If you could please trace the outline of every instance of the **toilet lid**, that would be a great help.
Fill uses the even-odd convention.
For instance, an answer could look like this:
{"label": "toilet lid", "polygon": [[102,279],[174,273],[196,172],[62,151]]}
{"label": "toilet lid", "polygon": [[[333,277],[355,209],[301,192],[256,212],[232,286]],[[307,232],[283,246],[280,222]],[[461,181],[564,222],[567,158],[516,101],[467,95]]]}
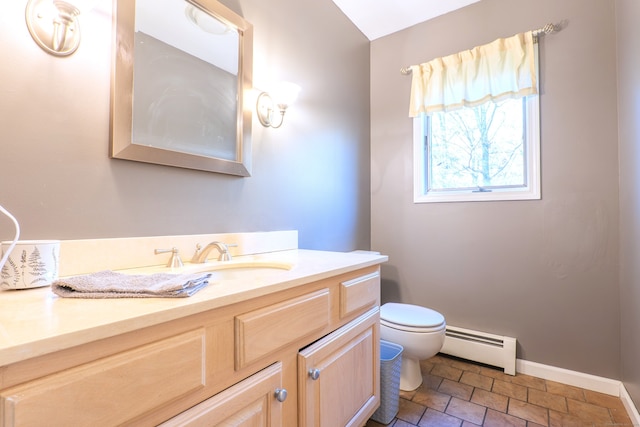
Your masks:
{"label": "toilet lid", "polygon": [[396,303],[386,303],[380,307],[380,316],[382,320],[396,324],[410,327],[425,328],[430,328],[442,325],[445,321],[444,316],[436,311],[425,307],[408,304]]}

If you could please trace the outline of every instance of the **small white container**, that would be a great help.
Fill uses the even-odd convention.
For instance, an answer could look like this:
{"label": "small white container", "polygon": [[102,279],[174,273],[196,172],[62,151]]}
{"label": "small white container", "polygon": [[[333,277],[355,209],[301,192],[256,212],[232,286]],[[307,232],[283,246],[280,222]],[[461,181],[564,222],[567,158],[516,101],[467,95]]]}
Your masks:
{"label": "small white container", "polygon": [[[0,273],[0,289],[26,289],[47,286],[58,278],[59,266],[60,240],[23,240],[16,243]],[[2,250],[2,257],[13,242],[7,241],[1,242]]]}

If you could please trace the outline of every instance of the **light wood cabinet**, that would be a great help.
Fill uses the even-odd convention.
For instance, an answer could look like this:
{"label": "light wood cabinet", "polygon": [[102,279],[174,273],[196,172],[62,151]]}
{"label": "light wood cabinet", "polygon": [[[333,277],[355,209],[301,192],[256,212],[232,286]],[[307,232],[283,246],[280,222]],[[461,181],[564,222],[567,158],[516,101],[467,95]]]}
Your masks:
{"label": "light wood cabinet", "polygon": [[330,290],[325,288],[317,291],[294,298],[240,315],[235,317],[236,349],[236,368],[239,369],[267,355],[287,346],[292,342],[313,334],[326,328],[330,322]]}
{"label": "light wood cabinet", "polygon": [[169,338],[31,381],[2,391],[2,419],[5,426],[43,426],[119,425],[145,412],[205,386],[204,369],[204,330],[200,329]]}
{"label": "light wood cabinet", "polygon": [[282,393],[282,363],[276,363],[207,400],[160,425],[162,427],[176,427],[180,426],[191,427],[282,427],[282,404],[276,397],[276,393]]}
{"label": "light wood cabinet", "polygon": [[355,278],[340,282],[340,317],[344,318],[355,313],[358,313],[378,304],[380,291],[379,274],[377,271],[372,273],[359,276]]}
{"label": "light wood cabinet", "polygon": [[363,316],[301,351],[298,356],[299,408],[300,427],[316,427],[359,426],[364,424],[379,404],[379,347],[378,328],[379,314],[377,310],[373,310]]}
{"label": "light wood cabinet", "polygon": [[[164,423],[168,426],[320,426],[363,425],[378,406],[379,394],[379,325],[379,269],[378,265],[352,271],[189,316],[0,367],[0,427],[46,426],[104,426],[121,425],[154,426]],[[321,373],[319,381],[309,380],[308,369],[318,369]]]}

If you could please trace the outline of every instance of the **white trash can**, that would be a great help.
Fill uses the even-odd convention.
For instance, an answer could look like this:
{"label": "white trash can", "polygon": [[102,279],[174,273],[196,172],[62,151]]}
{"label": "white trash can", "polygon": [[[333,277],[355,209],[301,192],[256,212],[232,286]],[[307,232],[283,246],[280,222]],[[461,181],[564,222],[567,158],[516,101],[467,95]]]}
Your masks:
{"label": "white trash can", "polygon": [[399,390],[403,346],[381,339],[380,344],[380,406],[374,413],[371,418],[376,421],[383,424],[389,424],[397,414],[399,409],[399,398],[400,388]]}

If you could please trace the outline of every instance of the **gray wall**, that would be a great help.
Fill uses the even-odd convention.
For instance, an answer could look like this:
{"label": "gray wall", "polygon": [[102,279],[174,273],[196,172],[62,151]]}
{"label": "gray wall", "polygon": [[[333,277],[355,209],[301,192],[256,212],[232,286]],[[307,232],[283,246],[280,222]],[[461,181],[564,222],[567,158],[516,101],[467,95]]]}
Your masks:
{"label": "gray wall", "polygon": [[[223,2],[254,25],[254,86],[264,88],[272,80],[293,80],[303,88],[298,101],[291,109],[281,130],[265,129],[255,119],[253,126],[253,177],[245,178],[118,160],[108,159],[111,40],[111,15],[94,11],[82,17],[83,41],[78,51],[69,58],[57,58],[44,53],[29,36],[24,19],[26,0],[4,1],[0,29],[4,57],[0,65],[0,203],[18,216],[25,239],[50,238],[65,239],[299,229],[300,247],[337,250],[368,249],[370,241],[369,82],[369,43],[331,1],[303,2],[292,0],[228,0]],[[0,217],[0,240],[12,237],[11,223]],[[109,8],[111,0],[100,0]]]}
{"label": "gray wall", "polygon": [[[640,340],[637,332],[640,312],[639,221],[640,216],[638,98],[640,52],[634,19],[640,6],[635,0],[617,0],[620,96],[620,202],[618,207],[614,2],[602,0],[542,0],[536,3],[520,0],[487,0],[371,43],[371,93],[369,89],[369,43],[330,1],[300,3],[294,0],[224,0],[226,4],[255,25],[254,83],[259,88],[272,80],[292,80],[304,87],[297,104],[288,112],[286,125],[277,131],[254,124],[253,177],[244,178],[108,159],[111,16],[93,12],[83,18],[83,43],[75,56],[61,59],[46,55],[31,39],[24,24],[25,0],[5,2],[0,27],[5,59],[0,64],[0,202],[20,219],[24,238],[58,238],[65,239],[288,229],[300,229],[300,247],[339,250],[370,247],[391,255],[385,268],[383,298],[427,305],[443,312],[451,324],[518,337],[520,358],[624,380],[635,401],[640,401]],[[566,29],[541,41],[543,199],[539,201],[413,205],[412,200],[411,119],[407,119],[409,78],[398,73],[400,67],[421,62],[545,24],[567,20]],[[12,237],[10,223],[0,218],[0,240]],[[369,216],[369,135],[371,128],[371,222]],[[618,286],[618,243],[620,243],[620,290]],[[621,340],[618,313],[622,312]]]}
{"label": "gray wall", "polygon": [[640,335],[640,175],[640,76],[640,39],[638,35],[638,17],[640,17],[640,3],[636,0],[616,0],[616,12],[618,35],[618,103],[620,166],[620,259],[621,337],[622,377],[626,387],[637,405],[640,404]]}
{"label": "gray wall", "polygon": [[[519,358],[611,378],[620,378],[620,347],[618,267],[618,176],[615,19],[614,2],[599,0],[486,0],[372,42],[371,53],[372,248],[389,255],[390,261],[383,268],[383,299],[426,305],[442,312],[450,325],[517,337]],[[410,77],[401,75],[398,69],[551,23],[566,21],[564,30],[541,40],[541,90],[542,201],[412,204],[412,121],[407,117]]]}

